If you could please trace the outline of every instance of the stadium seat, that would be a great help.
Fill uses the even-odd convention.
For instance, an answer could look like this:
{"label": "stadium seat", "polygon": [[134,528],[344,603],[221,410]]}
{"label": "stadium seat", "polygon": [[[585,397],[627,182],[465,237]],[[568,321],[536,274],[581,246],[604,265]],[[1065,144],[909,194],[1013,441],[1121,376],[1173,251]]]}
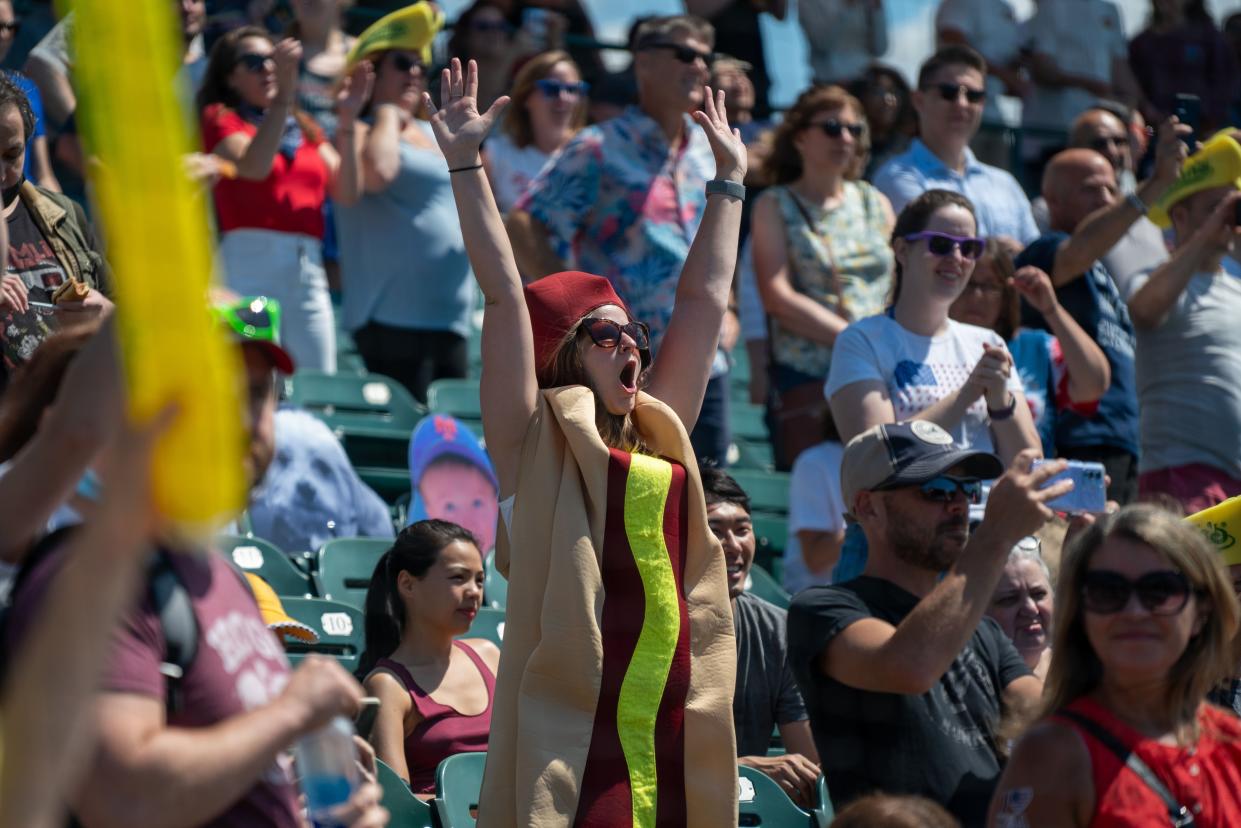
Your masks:
{"label": "stadium seat", "polygon": [[347,604],[364,611],[366,593],[377,562],[383,554],[393,543],[389,540],[370,538],[345,538],[328,541],[319,552],[319,564],[317,576],[320,596]]}
{"label": "stadium seat", "polygon": [[406,470],[408,465],[408,448],[412,431],[401,425],[361,425],[356,422],[356,414],[335,415],[316,411],[312,413],[329,427],[342,445],[353,467],[373,467]]}
{"label": "stadium seat", "polygon": [[788,608],[791,598],[778,581],[762,567],[752,565],[746,587],[746,591],[775,605],[784,609]]}
{"label": "stadium seat", "polygon": [[279,596],[293,596],[302,597],[312,595],[313,591],[309,576],[295,565],[289,556],[268,541],[256,537],[232,535],[219,535],[216,540],[217,548],[229,558],[241,570],[255,574],[268,583]]}
{"label": "stadium seat", "polygon": [[320,635],[319,643],[309,644],[286,636],[285,649],[291,663],[295,666],[309,654],[314,653],[332,656],[350,673],[356,672],[365,646],[364,614],[359,608],[341,602],[315,598],[282,598],[282,604],[286,613],[292,618],[314,629]]}
{"label": "stadium seat", "polygon": [[436,413],[447,414],[463,419],[481,420],[480,384],[478,380],[470,379],[440,379],[432,382],[428,388],[427,397],[429,410]]}
{"label": "stadium seat", "polygon": [[442,761],[436,770],[436,795],[432,805],[441,828],[474,828],[486,757],[484,752],[455,754]]}
{"label": "stadium seat", "polygon": [[505,610],[485,606],[480,608],[469,630],[460,638],[481,638],[491,641],[501,648],[504,633],[505,617]]}
{"label": "stadium seat", "polygon": [[410,492],[410,477],[407,468],[397,468],[355,465],[354,468],[360,479],[376,492],[389,506],[395,505],[400,498]]}
{"label": "stadium seat", "polygon": [[815,828],[819,825],[818,817],[798,807],[775,781],[760,771],[746,766],[739,766],[739,826],[762,826],[766,828]]}
{"label": "stadium seat", "polygon": [[817,806],[814,812],[818,828],[828,828],[834,819],[834,808],[824,776],[820,775],[816,784]]}
{"label": "stadium seat", "polygon": [[751,516],[756,542],[755,564],[763,568],[779,582],[782,572],[782,562],[784,551],[787,545],[787,518],[782,515],[774,515],[766,513],[756,513]]}
{"label": "stadium seat", "polygon": [[787,514],[789,498],[789,475],[785,473],[737,469],[730,473],[749,497],[753,511],[781,514]]}
{"label": "stadium seat", "polygon": [[406,389],[393,379],[377,374],[329,374],[313,371],[300,371],[285,381],[285,399],[291,404],[302,407],[323,418],[330,418],[333,428],[355,426],[381,428],[387,426],[404,430],[406,439],[425,414],[425,409],[416,402]]}
{"label": "stadium seat", "polygon": [[765,411],[763,407],[746,402],[731,401],[729,408],[729,430],[734,440],[760,443],[769,441],[769,435],[765,421]]}
{"label": "stadium seat", "polygon": [[508,585],[507,579],[499,573],[495,566],[494,557],[494,551],[485,558],[484,606],[500,610],[504,610],[506,606]]}
{"label": "stadium seat", "polygon": [[397,774],[394,770],[376,758],[377,778],[383,792],[382,806],[390,812],[390,824],[396,828],[432,828],[433,822],[431,805],[416,797],[405,782]]}
{"label": "stadium seat", "polygon": [[732,466],[738,470],[747,470],[769,472],[774,470],[774,452],[771,443],[745,440],[736,440],[733,445],[736,450],[736,456],[732,461]]}

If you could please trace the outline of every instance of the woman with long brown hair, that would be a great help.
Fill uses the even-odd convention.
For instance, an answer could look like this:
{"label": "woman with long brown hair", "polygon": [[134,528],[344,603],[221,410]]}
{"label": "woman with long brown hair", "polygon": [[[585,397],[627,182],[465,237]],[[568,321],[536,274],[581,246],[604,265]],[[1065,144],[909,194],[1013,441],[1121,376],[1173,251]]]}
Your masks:
{"label": "woman with long brown hair", "polygon": [[861,104],[838,86],[816,86],[801,95],[778,128],[764,169],[774,185],[755,204],[751,226],[754,264],[758,287],[769,319],[771,405],[778,466],[789,469],[799,453],[819,441],[818,425],[828,405],[822,391],[837,335],[852,322],[882,311],[890,285],[893,256],[887,240],[895,218],[886,197],[860,177],[868,150],[867,127]]}
{"label": "woman with long brown hair", "polygon": [[1054,618],[1054,638],[1040,721],[1019,740],[991,803],[991,825],[1046,827],[1190,825],[1205,828],[1241,825],[1241,724],[1232,714],[1206,703],[1207,693],[1236,671],[1235,639],[1241,611],[1220,558],[1198,529],[1154,505],[1140,504],[1101,518],[1071,544],[1062,562]]}
{"label": "woman with long brown hair", "polygon": [[680,276],[672,319],[653,366],[646,325],[632,318],[607,280],[587,273],[553,273],[523,290],[512,249],[481,165],[479,146],[507,99],[501,99],[480,116],[476,105],[477,71],[472,61],[467,77],[456,58],[441,80],[443,108],[431,120],[447,161],[471,263],[487,300],[483,332],[482,416],[486,441],[498,474],[505,526],[496,549],[497,565],[510,578],[505,631],[479,816],[479,826],[656,824],[718,826],[736,821],[736,759],[731,707],[736,655],[723,556],[706,522],[705,500],[688,436],[702,404],[735,266],[747,154],[738,134],[729,128],[722,100],[706,90],[705,110],[694,114],[710,141],[719,177],[707,185],[706,211]]}

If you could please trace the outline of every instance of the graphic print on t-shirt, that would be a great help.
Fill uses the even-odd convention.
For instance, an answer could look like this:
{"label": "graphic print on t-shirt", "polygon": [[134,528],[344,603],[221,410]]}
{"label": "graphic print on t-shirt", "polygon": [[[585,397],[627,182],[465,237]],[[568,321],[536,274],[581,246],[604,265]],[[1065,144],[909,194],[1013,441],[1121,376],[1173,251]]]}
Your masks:
{"label": "graphic print on t-shirt", "polygon": [[[24,203],[20,202],[7,221],[10,238],[8,272],[21,278],[27,289],[29,302],[50,304],[53,291],[68,278],[52,248],[35,223]],[[6,372],[25,362],[56,326],[54,315],[49,308],[32,307],[24,313],[5,311],[0,317],[0,350]]]}
{"label": "graphic print on t-shirt", "polygon": [[[963,363],[924,363],[901,359],[896,365],[893,372],[893,378],[897,393],[893,397],[894,412],[899,422],[908,419],[938,402],[966,383],[973,369]],[[971,412],[981,406],[982,402],[976,401],[971,407]]]}

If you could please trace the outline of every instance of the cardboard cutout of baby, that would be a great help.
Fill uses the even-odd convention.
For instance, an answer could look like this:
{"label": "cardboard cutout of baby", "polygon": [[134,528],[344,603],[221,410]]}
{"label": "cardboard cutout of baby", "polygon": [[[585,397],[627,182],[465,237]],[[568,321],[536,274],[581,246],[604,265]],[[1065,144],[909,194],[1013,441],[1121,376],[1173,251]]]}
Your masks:
{"label": "cardboard cutout of baby", "polygon": [[469,428],[449,415],[431,415],[421,422],[411,437],[409,456],[412,497],[409,522],[432,518],[456,523],[474,534],[484,555],[494,548],[499,514],[497,477],[487,453]]}

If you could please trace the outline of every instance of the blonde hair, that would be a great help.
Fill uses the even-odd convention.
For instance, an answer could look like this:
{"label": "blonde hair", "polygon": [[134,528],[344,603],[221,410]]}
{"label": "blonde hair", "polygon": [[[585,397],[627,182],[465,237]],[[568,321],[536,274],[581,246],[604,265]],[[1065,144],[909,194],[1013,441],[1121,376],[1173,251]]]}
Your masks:
{"label": "blonde hair", "polygon": [[[525,105],[535,90],[537,81],[547,78],[558,63],[568,63],[580,77],[579,67],[566,51],[554,50],[541,53],[529,59],[516,74],[510,94],[511,102],[503,128],[516,147],[523,148],[533,143],[535,138],[530,114]],[[586,125],[589,99],[584,95],[579,98],[570,125],[574,133]]]}
{"label": "blonde hair", "polygon": [[1108,539],[1116,537],[1144,544],[1155,550],[1188,580],[1206,620],[1201,631],[1191,638],[1184,652],[1168,673],[1163,712],[1177,725],[1178,738],[1197,737],[1197,711],[1209,691],[1236,671],[1234,644],[1241,608],[1220,558],[1201,532],[1165,510],[1149,504],[1135,504],[1100,519],[1066,547],[1058,580],[1053,625],[1052,659],[1045,683],[1041,716],[1051,715],[1099,686],[1104,670],[1088,639],[1084,626],[1081,587],[1091,558]]}

